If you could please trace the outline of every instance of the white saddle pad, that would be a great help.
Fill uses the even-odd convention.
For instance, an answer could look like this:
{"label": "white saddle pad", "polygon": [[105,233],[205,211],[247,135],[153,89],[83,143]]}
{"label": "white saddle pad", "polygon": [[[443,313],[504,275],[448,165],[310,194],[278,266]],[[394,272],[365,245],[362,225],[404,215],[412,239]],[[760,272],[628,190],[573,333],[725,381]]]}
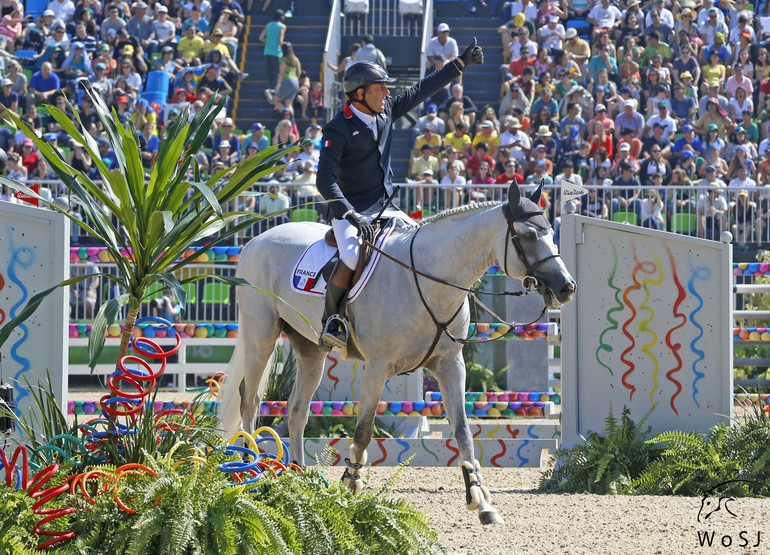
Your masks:
{"label": "white saddle pad", "polygon": [[[309,246],[301,256],[291,275],[292,288],[299,293],[318,296],[324,296],[328,277],[330,276],[337,256],[337,248],[331,246],[322,238]],[[376,250],[372,255],[369,262],[365,267],[360,279],[351,289],[348,294],[348,302],[353,302],[361,292],[366,284],[381,256]],[[395,220],[391,219],[377,239],[375,243],[378,248],[382,248],[383,243],[394,229]]]}

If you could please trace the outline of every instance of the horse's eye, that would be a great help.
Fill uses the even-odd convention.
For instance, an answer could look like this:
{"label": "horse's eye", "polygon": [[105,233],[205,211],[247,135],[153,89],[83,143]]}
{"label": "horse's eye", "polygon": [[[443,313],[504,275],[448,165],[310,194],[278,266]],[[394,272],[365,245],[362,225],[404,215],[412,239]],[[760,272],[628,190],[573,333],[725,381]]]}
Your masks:
{"label": "horse's eye", "polygon": [[528,240],[533,240],[537,239],[537,233],[534,231],[528,231],[524,233],[524,238]]}

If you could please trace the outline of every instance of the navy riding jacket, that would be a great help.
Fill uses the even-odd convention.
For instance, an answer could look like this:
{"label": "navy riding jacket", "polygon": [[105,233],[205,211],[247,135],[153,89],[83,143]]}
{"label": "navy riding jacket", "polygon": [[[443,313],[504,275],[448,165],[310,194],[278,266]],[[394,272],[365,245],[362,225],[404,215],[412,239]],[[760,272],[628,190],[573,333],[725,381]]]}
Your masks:
{"label": "navy riding jacket", "polygon": [[328,201],[335,218],[343,219],[345,213],[351,210],[364,214],[375,214],[379,212],[392,191],[391,147],[393,122],[435,93],[460,74],[459,64],[454,60],[398,96],[388,96],[385,101],[385,108],[376,118],[378,141],[374,137],[370,128],[355,115],[348,104],[324,127],[316,184],[321,195]]}

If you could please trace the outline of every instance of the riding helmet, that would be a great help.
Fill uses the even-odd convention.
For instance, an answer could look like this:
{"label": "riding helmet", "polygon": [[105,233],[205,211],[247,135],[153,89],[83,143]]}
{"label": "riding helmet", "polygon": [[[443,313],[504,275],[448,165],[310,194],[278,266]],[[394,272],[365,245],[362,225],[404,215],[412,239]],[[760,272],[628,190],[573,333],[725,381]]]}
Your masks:
{"label": "riding helmet", "polygon": [[367,61],[361,61],[350,65],[345,71],[343,78],[344,93],[348,94],[368,84],[383,83],[391,83],[396,81],[396,79],[390,78],[385,70],[380,66],[375,63]]}

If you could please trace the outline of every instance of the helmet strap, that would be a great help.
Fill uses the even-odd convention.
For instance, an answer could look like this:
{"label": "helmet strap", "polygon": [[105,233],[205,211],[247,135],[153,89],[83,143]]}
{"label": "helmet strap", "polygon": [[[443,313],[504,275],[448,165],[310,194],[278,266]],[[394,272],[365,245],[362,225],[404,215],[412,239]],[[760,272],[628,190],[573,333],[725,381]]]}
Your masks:
{"label": "helmet strap", "polygon": [[364,85],[359,89],[363,89],[363,95],[360,100],[355,97],[355,93],[358,89],[352,93],[353,98],[351,99],[351,103],[357,103],[362,105],[367,108],[372,116],[376,117],[377,113],[368,103],[366,100],[366,94],[368,85]]}

